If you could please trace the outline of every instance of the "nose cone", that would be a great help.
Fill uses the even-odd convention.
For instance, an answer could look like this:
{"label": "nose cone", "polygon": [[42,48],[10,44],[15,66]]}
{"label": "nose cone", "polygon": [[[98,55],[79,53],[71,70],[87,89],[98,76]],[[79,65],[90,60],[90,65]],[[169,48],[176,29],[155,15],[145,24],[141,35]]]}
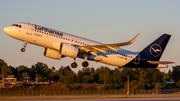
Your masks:
{"label": "nose cone", "polygon": [[16,29],[11,26],[8,26],[4,28],[3,31],[8,35],[12,37],[16,37],[17,36],[14,30]]}
{"label": "nose cone", "polygon": [[8,27],[6,27],[2,30],[7,34],[9,30]]}

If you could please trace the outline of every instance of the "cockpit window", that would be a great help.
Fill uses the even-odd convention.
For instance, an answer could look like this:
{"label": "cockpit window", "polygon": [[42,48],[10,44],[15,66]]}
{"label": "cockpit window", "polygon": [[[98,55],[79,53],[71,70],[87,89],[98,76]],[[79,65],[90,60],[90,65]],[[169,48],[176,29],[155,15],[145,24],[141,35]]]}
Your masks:
{"label": "cockpit window", "polygon": [[21,25],[16,24],[12,24],[12,26],[15,26],[21,28]]}
{"label": "cockpit window", "polygon": [[17,24],[12,24],[12,26],[15,26]]}

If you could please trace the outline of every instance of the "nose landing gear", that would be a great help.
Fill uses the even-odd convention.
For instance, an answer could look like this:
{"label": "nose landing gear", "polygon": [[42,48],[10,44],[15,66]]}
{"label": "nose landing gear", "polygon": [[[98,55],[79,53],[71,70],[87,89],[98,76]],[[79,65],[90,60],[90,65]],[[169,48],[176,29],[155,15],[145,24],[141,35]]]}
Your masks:
{"label": "nose landing gear", "polygon": [[21,52],[24,52],[25,50],[25,48],[27,44],[27,42],[24,42],[23,46],[25,47],[21,48]]}

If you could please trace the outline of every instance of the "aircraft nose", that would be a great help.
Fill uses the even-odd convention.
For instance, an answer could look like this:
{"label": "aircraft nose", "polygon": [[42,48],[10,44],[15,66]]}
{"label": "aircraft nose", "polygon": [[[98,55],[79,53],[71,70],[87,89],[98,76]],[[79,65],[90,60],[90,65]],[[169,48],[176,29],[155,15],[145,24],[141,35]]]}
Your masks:
{"label": "aircraft nose", "polygon": [[6,27],[2,30],[7,34],[9,30],[8,27]]}

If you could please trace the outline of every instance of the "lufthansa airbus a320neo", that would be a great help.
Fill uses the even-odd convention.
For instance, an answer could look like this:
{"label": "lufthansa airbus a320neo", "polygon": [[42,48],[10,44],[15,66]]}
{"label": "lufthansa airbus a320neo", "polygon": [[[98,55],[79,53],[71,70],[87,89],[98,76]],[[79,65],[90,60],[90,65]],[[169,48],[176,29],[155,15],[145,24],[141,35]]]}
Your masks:
{"label": "lufthansa airbus a320neo", "polygon": [[29,43],[43,47],[44,47],[44,56],[54,59],[60,60],[62,58],[68,56],[66,57],[71,57],[74,61],[71,65],[72,68],[76,68],[78,66],[76,62],[76,58],[80,58],[85,60],[82,64],[83,67],[86,67],[90,64],[86,61],[88,60],[97,61],[103,63],[115,66],[125,67],[140,68],[166,68],[168,67],[167,63],[174,63],[170,61],[159,61],[166,46],[171,36],[172,35],[166,34],[162,34],[162,35],[139,52],[134,52],[130,51],[120,48],[120,47],[132,44],[137,40],[141,33],[140,33],[131,40],[127,42],[118,43],[110,44],[105,44],[87,39],[70,34],[59,31],[38,25],[30,23],[14,23],[16,24],[12,24],[12,26],[8,26],[3,29],[6,34],[16,39],[20,40],[24,42],[24,47],[20,50],[24,53],[25,49],[26,46],[28,42]]}

